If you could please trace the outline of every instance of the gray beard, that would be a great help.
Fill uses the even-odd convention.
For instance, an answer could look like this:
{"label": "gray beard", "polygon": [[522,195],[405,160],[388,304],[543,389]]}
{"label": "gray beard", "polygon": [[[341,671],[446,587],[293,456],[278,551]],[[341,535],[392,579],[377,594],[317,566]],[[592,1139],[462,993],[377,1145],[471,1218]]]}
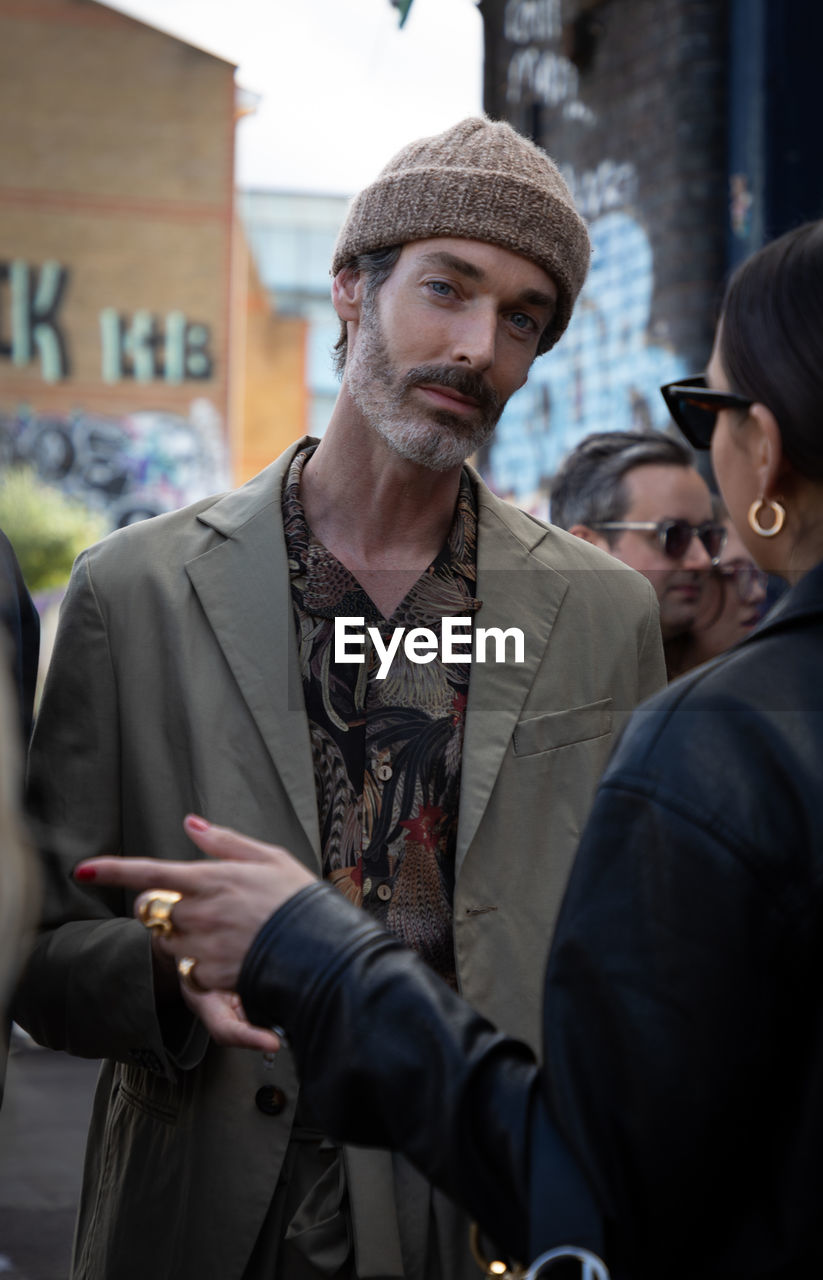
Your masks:
{"label": "gray beard", "polygon": [[[391,363],[381,329],[374,299],[368,299],[363,305],[357,342],[346,367],[346,385],[354,402],[368,424],[395,453],[407,460],[433,471],[448,471],[460,465],[490,439],[504,407],[499,399],[475,373],[433,366],[410,370],[404,378],[397,374]],[[481,400],[481,407],[471,423],[461,415],[444,410],[426,410],[409,405],[409,390],[420,381],[453,386]]]}

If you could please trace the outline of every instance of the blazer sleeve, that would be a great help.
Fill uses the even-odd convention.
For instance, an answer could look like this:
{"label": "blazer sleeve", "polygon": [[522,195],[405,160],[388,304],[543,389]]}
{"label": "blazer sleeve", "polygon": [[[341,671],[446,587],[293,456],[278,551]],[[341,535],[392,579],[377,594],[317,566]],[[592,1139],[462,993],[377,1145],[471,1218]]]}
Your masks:
{"label": "blazer sleeve", "polygon": [[[70,876],[80,859],[121,852],[122,786],[117,682],[105,618],[94,589],[88,553],[83,553],[75,566],[62,608],[58,633],[30,752],[27,786],[29,814],[41,858],[44,895],[40,930],[20,983],[13,1015],[40,1043],[81,1056],[129,1061],[169,1074],[174,1070],[155,1007],[150,935],[131,915],[132,896],[114,890],[79,888]],[[181,1002],[181,1024],[166,1028],[173,1042],[183,1045],[192,1027]]]}
{"label": "blazer sleeve", "polygon": [[659,604],[653,588],[649,584],[648,591],[648,605],[645,623],[640,634],[638,649],[638,703],[644,700],[665,687],[667,683],[665,660],[660,627]]}

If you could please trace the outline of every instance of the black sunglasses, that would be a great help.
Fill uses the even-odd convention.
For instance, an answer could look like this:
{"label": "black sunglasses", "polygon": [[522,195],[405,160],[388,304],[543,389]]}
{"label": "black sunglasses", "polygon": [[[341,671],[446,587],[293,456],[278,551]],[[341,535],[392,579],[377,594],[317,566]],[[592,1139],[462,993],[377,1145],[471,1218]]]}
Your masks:
{"label": "black sunglasses", "polygon": [[768,585],[768,575],[754,565],[727,565],[715,567],[715,572],[725,583],[734,584],[740,602],[747,603],[763,599]]}
{"label": "black sunglasses", "polygon": [[671,416],[685,437],[695,449],[709,450],[717,413],[723,409],[748,409],[754,400],[732,393],[707,388],[705,375],[698,375],[662,386],[660,390]]}
{"label": "black sunglasses", "polygon": [[698,526],[692,526],[686,519],[669,519],[658,522],[616,521],[594,523],[589,526],[595,529],[613,531],[631,530],[655,533],[660,547],[666,556],[674,560],[680,560],[687,554],[693,537],[697,535],[714,565],[726,542],[726,530],[723,525],[708,521]]}

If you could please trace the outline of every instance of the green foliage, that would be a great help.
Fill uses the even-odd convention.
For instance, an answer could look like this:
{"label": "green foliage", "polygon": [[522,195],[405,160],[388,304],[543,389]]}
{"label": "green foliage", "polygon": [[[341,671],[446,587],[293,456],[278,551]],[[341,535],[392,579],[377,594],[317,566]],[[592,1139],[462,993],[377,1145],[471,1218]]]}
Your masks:
{"label": "green foliage", "polygon": [[37,592],[62,586],[67,582],[73,562],[80,551],[108,533],[108,524],[101,514],[90,510],[81,502],[69,497],[55,487],[45,483],[29,468],[15,467],[4,472],[0,478],[0,527],[10,540],[20,563],[24,578],[30,591]]}

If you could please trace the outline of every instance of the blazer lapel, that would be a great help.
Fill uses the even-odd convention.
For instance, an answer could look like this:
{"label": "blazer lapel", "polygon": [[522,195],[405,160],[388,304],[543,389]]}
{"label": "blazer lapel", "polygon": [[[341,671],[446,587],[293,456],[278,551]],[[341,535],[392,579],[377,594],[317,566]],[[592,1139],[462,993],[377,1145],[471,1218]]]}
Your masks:
{"label": "blazer lapel", "polygon": [[478,484],[478,556],[477,597],[483,602],[475,618],[475,628],[519,628],[524,634],[524,662],[514,663],[510,640],[505,663],[493,662],[494,646],[487,645],[487,661],[472,665],[464,737],[456,859],[457,873],[478,828],[527,694],[545,652],[554,620],[569,585],[566,579],[531,553],[546,535],[543,528],[492,495],[482,484]]}
{"label": "blazer lapel", "polygon": [[247,485],[232,492],[199,515],[200,520],[225,535],[225,540],[186,564],[189,578],[308,838],[319,858],[320,844],[310,739],[297,657],[288,568],[280,504],[282,478],[295,452],[309,441],[301,441]]}

